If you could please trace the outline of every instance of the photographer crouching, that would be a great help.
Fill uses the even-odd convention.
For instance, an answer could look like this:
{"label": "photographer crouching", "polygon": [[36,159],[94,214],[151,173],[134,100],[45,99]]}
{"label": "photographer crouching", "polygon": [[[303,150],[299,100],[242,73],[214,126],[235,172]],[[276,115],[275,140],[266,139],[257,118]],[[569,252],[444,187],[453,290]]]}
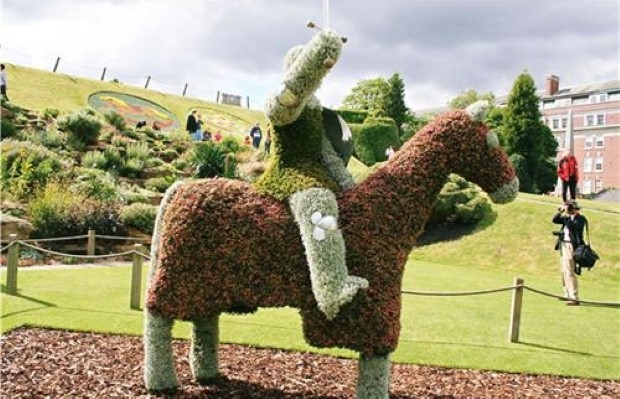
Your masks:
{"label": "photographer crouching", "polygon": [[580,208],[575,201],[571,200],[564,203],[558,210],[552,220],[553,223],[563,225],[559,231],[554,233],[558,238],[555,249],[560,251],[560,267],[565,297],[568,298],[566,305],[571,306],[579,306],[578,287],[578,283],[575,271],[576,267],[576,263],[574,259],[574,250],[579,245],[584,244],[583,232],[587,221],[585,217],[578,212]]}

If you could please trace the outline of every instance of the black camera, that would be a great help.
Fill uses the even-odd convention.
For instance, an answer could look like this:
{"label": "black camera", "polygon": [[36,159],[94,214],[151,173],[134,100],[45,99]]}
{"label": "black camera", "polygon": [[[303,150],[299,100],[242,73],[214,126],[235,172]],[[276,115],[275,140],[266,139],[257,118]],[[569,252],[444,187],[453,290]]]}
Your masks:
{"label": "black camera", "polygon": [[557,237],[561,236],[562,232],[560,231],[552,231],[552,235],[555,236],[559,236]]}

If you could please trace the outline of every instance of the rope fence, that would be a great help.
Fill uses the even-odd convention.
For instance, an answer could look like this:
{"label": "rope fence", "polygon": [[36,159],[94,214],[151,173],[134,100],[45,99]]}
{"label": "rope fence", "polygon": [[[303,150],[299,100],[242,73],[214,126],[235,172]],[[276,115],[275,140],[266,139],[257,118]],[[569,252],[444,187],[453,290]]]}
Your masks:
{"label": "rope fence", "polygon": [[[94,238],[118,240],[142,240],[138,238],[110,236],[97,236],[93,230],[89,230],[89,234],[82,236],[65,237],[37,240],[17,240],[17,234],[10,234],[11,240],[9,244],[0,248],[0,252],[8,251],[7,262],[6,293],[10,295],[17,295],[17,272],[21,246],[35,250],[49,255],[70,257],[78,259],[91,260],[117,257],[132,256],[132,264],[130,298],[130,309],[140,310],[141,287],[143,263],[144,259],[151,260],[150,256],[146,254],[143,245],[139,243],[134,244],[134,249],[118,253],[102,255],[94,255]],[[451,292],[401,290],[402,295],[438,297],[455,297],[484,295],[509,291],[513,291],[510,313],[509,342],[518,342],[522,310],[523,294],[525,290],[544,296],[567,301],[571,299],[560,296],[525,285],[523,279],[516,277],[512,286],[484,290]],[[29,243],[39,241],[48,242],[88,238],[88,255],[78,255],[64,253],[43,248]],[[620,307],[620,303],[582,300],[578,303],[613,308]]]}

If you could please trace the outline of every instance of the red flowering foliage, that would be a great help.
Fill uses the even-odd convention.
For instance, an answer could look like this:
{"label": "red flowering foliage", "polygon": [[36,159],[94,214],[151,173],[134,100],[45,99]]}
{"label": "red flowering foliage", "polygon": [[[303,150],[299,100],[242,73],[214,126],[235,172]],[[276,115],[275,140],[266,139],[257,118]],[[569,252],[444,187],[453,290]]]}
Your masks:
{"label": "red flowering foliage", "polygon": [[157,271],[148,293],[147,306],[152,312],[168,317],[189,320],[209,317],[224,312],[248,312],[260,307],[292,306],[300,309],[306,339],[312,345],[319,347],[343,347],[362,352],[368,356],[386,354],[396,348],[400,331],[401,284],[406,258],[429,216],[433,205],[449,173],[458,173],[491,193],[515,177],[514,170],[501,150],[487,146],[485,125],[472,121],[463,111],[455,111],[436,118],[413,138],[384,166],[355,188],[339,194],[340,224],[346,242],[349,273],[367,278],[370,286],[342,308],[337,317],[330,321],[318,310],[311,289],[308,269],[298,229],[286,203],[258,194],[246,183],[221,179],[200,180],[180,186],[169,204],[163,219]]}

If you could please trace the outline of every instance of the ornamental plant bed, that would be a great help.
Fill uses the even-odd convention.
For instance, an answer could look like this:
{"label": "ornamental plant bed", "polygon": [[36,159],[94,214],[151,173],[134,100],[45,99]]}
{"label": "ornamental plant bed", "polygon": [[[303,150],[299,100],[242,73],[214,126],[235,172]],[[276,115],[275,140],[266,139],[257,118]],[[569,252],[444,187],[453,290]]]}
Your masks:
{"label": "ornamental plant bed", "polygon": [[[140,360],[144,357],[141,337],[72,332],[53,330],[21,328],[5,334],[0,344],[2,355],[0,366],[3,381],[0,396],[14,398],[37,397],[148,397],[143,384]],[[201,386],[192,381],[187,356],[190,341],[175,340],[173,344],[177,368],[182,386],[176,397],[235,398],[354,398],[358,361],[312,354],[234,345],[220,345],[221,377],[209,385]],[[390,387],[390,398],[413,398],[530,397],[558,398],[577,397],[613,398],[620,396],[620,383],[613,381],[601,381],[540,375],[512,374],[486,371],[394,364]]]}

